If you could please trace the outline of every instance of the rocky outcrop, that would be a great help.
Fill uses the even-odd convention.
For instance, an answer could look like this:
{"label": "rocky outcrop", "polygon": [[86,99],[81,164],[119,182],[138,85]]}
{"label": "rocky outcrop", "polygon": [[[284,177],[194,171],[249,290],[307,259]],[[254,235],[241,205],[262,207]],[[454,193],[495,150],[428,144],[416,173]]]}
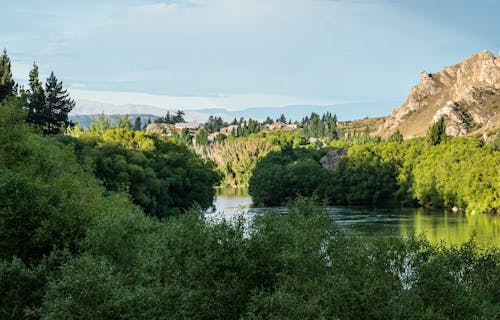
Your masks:
{"label": "rocky outcrop", "polygon": [[322,167],[328,170],[334,170],[341,158],[347,156],[348,150],[348,148],[338,148],[340,149],[335,149],[329,152],[324,156],[320,159],[320,164],[321,162]]}
{"label": "rocky outcrop", "polygon": [[405,138],[425,135],[429,126],[441,117],[445,118],[447,126],[447,133],[451,135],[467,135],[482,128],[500,128],[500,119],[498,115],[500,111],[500,57],[496,57],[488,51],[482,51],[471,56],[459,64],[446,67],[441,71],[433,74],[425,72],[421,72],[421,82],[412,88],[410,94],[401,107],[394,109],[391,115],[379,128],[377,134],[386,137],[399,129]]}

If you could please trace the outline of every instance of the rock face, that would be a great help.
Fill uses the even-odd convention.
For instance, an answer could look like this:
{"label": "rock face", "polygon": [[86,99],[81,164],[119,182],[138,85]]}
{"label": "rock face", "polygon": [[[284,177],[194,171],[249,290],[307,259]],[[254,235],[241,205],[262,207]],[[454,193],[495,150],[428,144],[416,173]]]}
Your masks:
{"label": "rock face", "polygon": [[348,148],[338,148],[340,149],[335,149],[329,152],[324,156],[320,159],[320,164],[321,162],[322,167],[328,170],[333,170],[342,157],[343,157],[347,156]]}
{"label": "rock face", "polygon": [[411,89],[410,94],[401,107],[394,109],[391,115],[378,129],[378,136],[387,137],[399,128],[405,138],[424,136],[429,126],[441,117],[445,117],[448,134],[462,136],[474,133],[481,133],[491,129],[500,129],[500,57],[496,57],[487,50],[473,55],[456,65],[446,67],[440,72],[433,74],[421,72],[421,82]]}

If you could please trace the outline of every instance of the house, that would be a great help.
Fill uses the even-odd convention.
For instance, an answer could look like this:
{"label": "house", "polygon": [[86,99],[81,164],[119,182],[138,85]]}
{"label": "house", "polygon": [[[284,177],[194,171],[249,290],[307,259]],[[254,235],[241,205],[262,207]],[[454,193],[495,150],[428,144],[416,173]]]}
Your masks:
{"label": "house", "polygon": [[201,125],[197,122],[186,122],[184,123],[175,123],[175,127],[176,131],[178,129],[182,130],[184,129],[193,130],[197,130]]}
{"label": "house", "polygon": [[201,127],[201,125],[197,122],[186,122],[182,123],[175,123],[175,131],[177,134],[181,134],[184,129],[186,129],[191,133],[193,133]]}
{"label": "house", "polygon": [[236,131],[239,126],[237,125],[230,125],[226,127],[220,129],[220,133],[225,134],[223,135],[230,136],[232,134],[233,130]]}
{"label": "house", "polygon": [[270,130],[280,130],[286,126],[286,124],[281,122],[275,122],[266,126]]}
{"label": "house", "polygon": [[281,129],[284,130],[294,130],[298,128],[298,125],[296,124],[287,124],[286,126]]}

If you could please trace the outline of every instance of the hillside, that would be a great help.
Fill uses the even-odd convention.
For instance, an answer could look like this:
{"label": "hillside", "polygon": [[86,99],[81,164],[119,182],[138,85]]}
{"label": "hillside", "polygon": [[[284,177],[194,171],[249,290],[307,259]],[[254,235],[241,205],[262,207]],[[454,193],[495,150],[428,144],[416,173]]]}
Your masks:
{"label": "hillside", "polygon": [[421,81],[411,89],[410,94],[404,103],[398,108],[393,110],[391,115],[379,128],[376,134],[386,137],[399,129],[405,138],[417,137],[425,135],[430,124],[442,117],[446,120],[448,134],[457,136],[476,135],[500,129],[500,58],[487,51],[482,51],[471,56],[456,65],[445,67],[441,72],[433,73],[421,72]]}

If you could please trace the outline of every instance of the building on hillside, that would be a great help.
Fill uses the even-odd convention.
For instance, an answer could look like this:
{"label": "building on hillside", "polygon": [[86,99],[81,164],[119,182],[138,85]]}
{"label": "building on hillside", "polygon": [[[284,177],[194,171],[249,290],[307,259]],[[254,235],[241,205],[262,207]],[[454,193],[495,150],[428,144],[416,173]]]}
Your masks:
{"label": "building on hillside", "polygon": [[281,129],[283,130],[294,130],[298,128],[298,125],[296,124],[288,124]]}
{"label": "building on hillside", "polygon": [[175,132],[179,134],[182,133],[183,130],[186,129],[191,133],[193,133],[198,130],[201,126],[201,124],[197,122],[185,122],[183,123],[175,123]]}
{"label": "building on hillside", "polygon": [[221,128],[220,131],[220,133],[225,134],[223,135],[230,136],[232,134],[233,130],[236,131],[237,131],[238,125],[229,125],[229,126]]}
{"label": "building on hillside", "polygon": [[178,129],[182,129],[180,130],[187,128],[185,129],[192,130],[197,130],[201,125],[200,123],[196,122],[185,122],[183,123],[175,123],[175,128]]}
{"label": "building on hillside", "polygon": [[269,130],[280,130],[284,128],[284,127],[288,125],[287,124],[280,122],[275,122],[266,126],[268,129]]}

